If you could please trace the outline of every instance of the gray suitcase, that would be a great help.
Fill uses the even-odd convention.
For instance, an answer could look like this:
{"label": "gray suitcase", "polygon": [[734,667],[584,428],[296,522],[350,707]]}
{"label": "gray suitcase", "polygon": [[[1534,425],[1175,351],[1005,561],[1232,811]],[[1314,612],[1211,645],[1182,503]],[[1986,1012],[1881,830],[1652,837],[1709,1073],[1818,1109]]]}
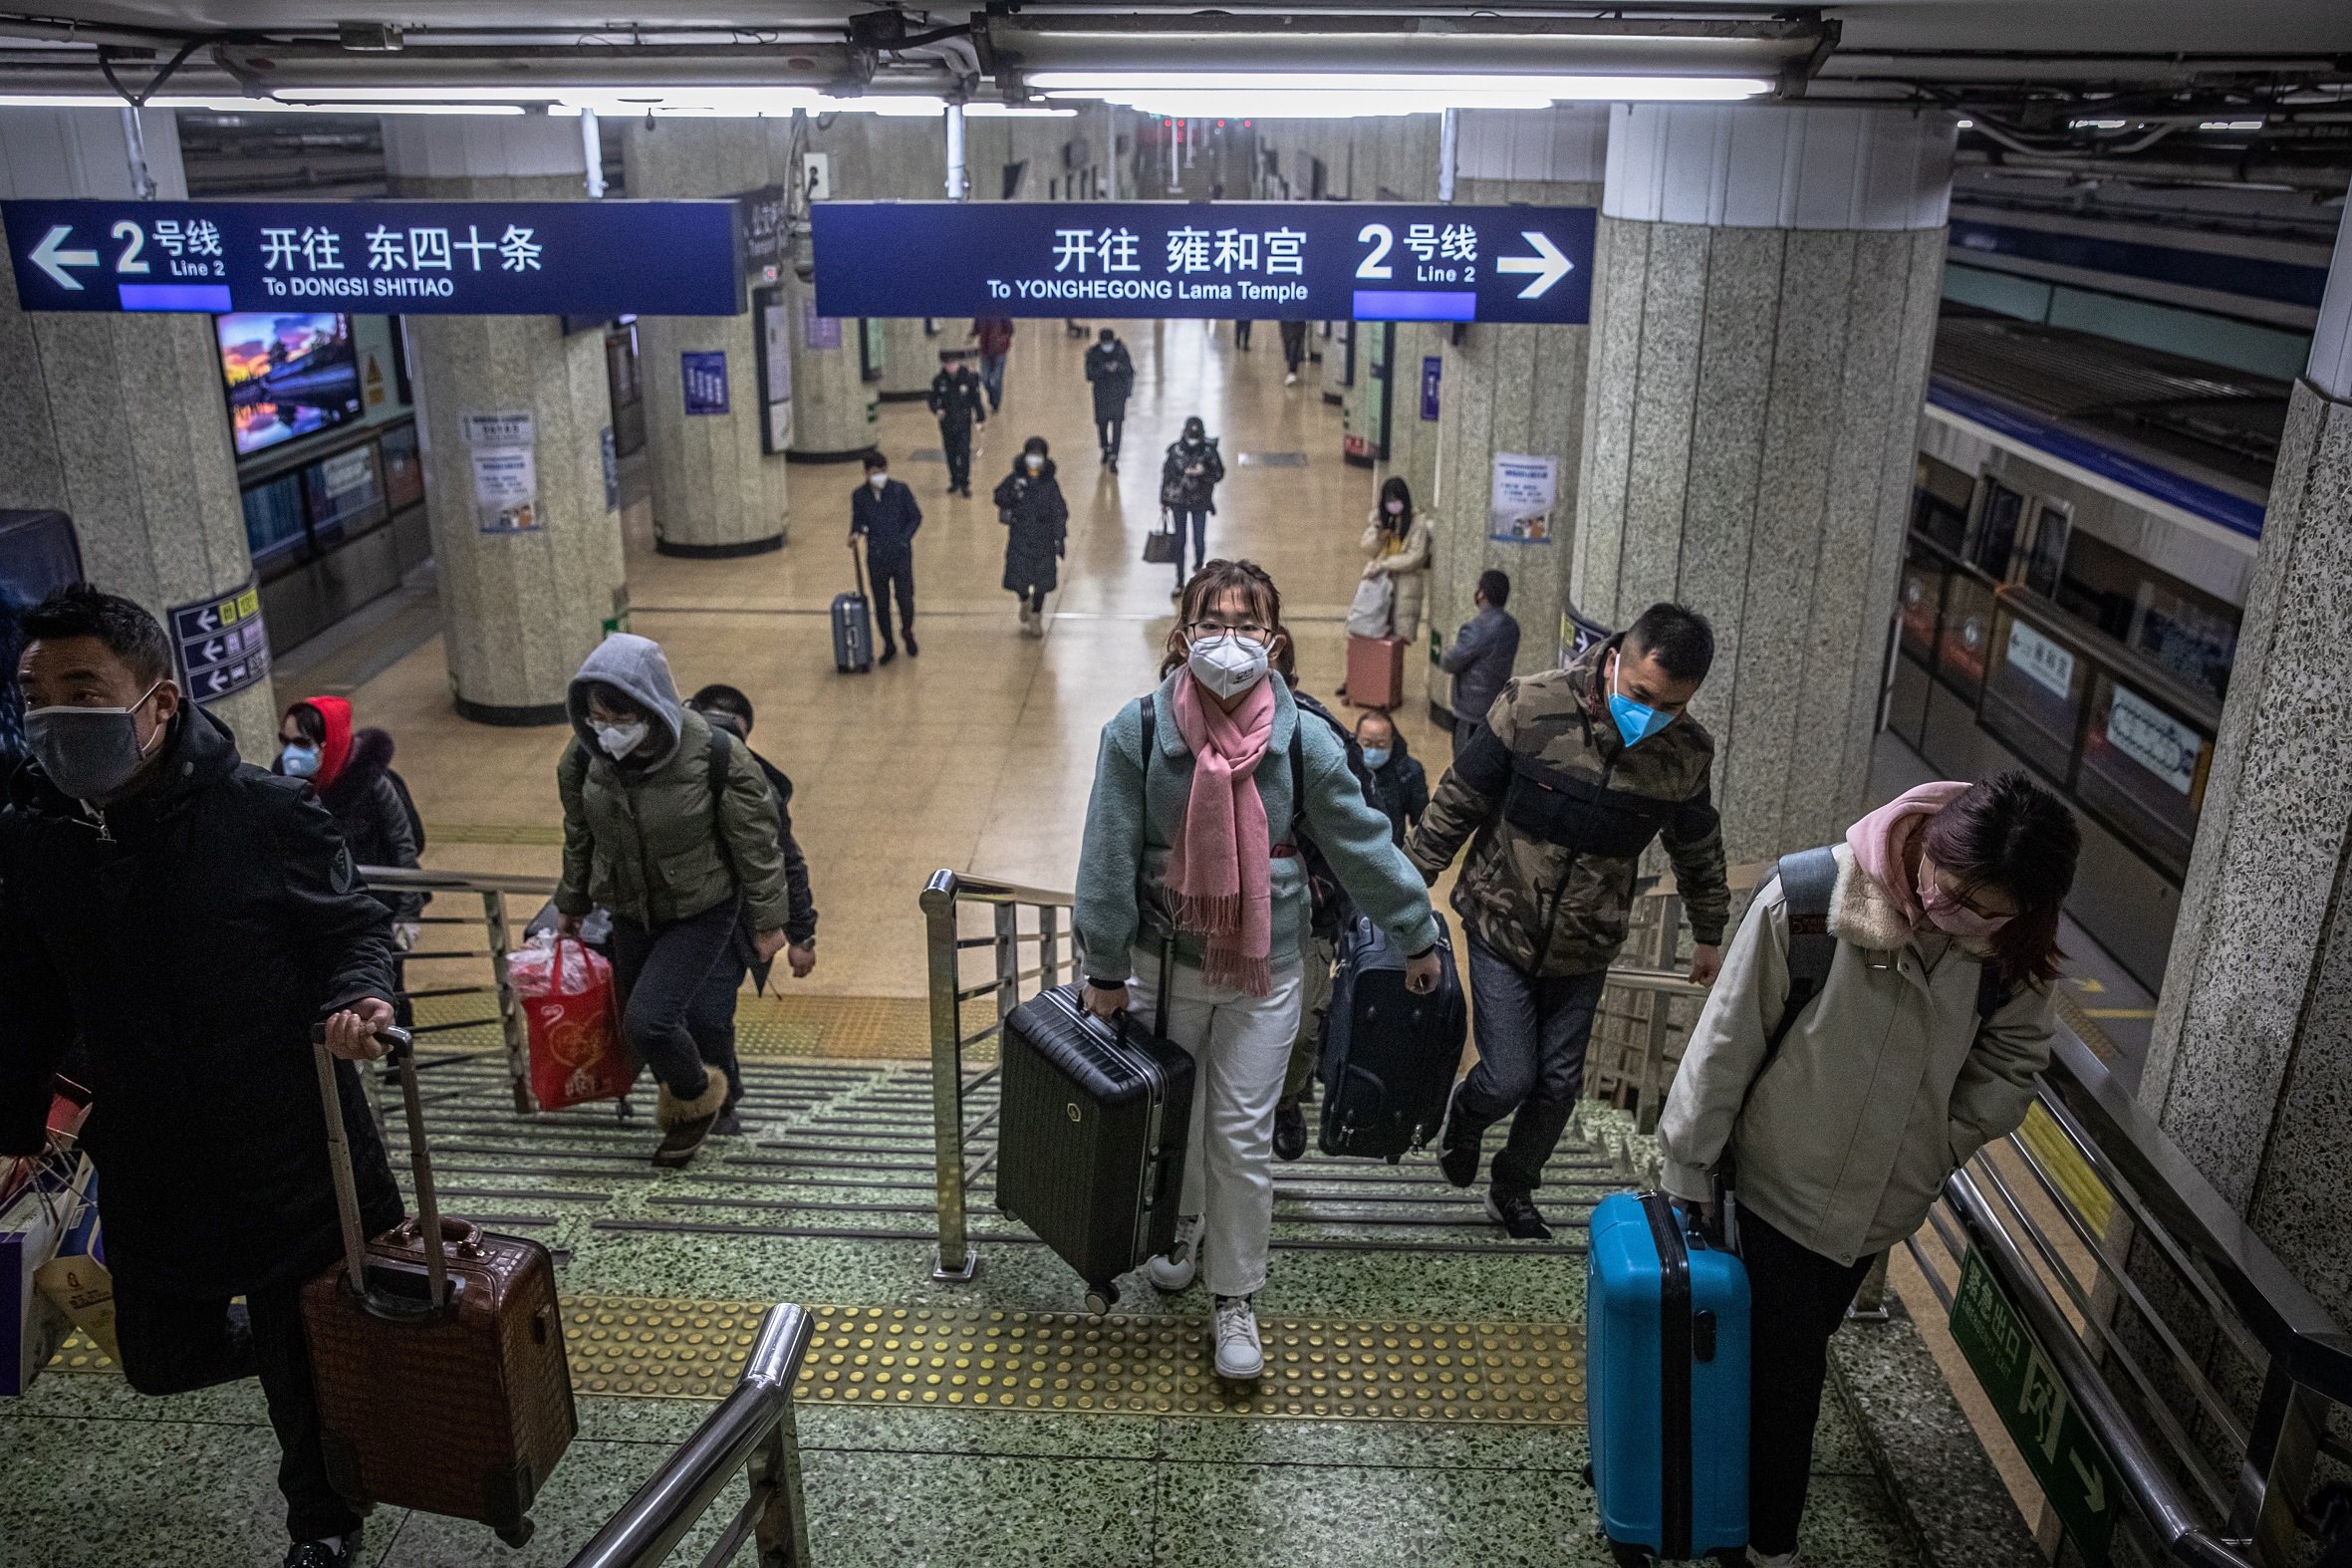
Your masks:
{"label": "gray suitcase", "polygon": [[850,545],[857,577],[857,591],[836,596],[831,605],[831,618],[833,647],[838,672],[869,672],[873,666],[873,644],[871,604],[866,591],[862,558],[854,541]]}

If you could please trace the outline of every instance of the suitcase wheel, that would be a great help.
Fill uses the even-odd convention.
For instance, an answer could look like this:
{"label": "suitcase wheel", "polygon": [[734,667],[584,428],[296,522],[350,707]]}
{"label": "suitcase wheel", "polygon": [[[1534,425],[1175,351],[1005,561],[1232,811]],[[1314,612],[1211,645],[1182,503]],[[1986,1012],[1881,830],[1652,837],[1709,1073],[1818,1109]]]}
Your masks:
{"label": "suitcase wheel", "polygon": [[511,1526],[494,1526],[495,1532],[500,1540],[509,1548],[520,1549],[530,1541],[535,1531],[535,1521],[526,1516]]}
{"label": "suitcase wheel", "polygon": [[1658,1560],[1650,1549],[1640,1545],[1610,1541],[1609,1545],[1615,1562],[1619,1568],[1650,1568]]}
{"label": "suitcase wheel", "polygon": [[1108,1284],[1098,1287],[1090,1288],[1085,1299],[1086,1308],[1090,1315],[1099,1316],[1107,1314],[1116,1306],[1120,1298],[1116,1285]]}

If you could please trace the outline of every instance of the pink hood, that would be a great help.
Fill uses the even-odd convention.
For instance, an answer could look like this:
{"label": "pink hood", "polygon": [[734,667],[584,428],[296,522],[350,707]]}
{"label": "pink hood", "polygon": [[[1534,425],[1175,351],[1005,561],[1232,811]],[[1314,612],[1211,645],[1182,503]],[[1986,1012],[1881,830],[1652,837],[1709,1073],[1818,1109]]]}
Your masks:
{"label": "pink hood", "polygon": [[1913,837],[1921,831],[1926,820],[1971,786],[1960,781],[1937,781],[1919,785],[1851,825],[1846,838],[1859,869],[1884,889],[1890,901],[1915,927],[1923,917],[1913,878],[1906,866],[1907,849]]}

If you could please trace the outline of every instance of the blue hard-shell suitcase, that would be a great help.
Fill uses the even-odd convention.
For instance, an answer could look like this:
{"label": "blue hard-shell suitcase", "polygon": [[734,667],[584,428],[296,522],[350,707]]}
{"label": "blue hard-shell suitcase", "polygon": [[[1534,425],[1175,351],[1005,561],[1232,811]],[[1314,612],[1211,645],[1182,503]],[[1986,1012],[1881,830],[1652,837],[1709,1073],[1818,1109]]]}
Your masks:
{"label": "blue hard-shell suitcase", "polygon": [[1647,1554],[1678,1560],[1742,1547],[1747,1539],[1749,1290],[1743,1267],[1735,1256],[1708,1246],[1665,1195],[1620,1193],[1605,1197],[1591,1215],[1588,1266],[1588,1428],[1601,1524],[1621,1562],[1640,1562]]}

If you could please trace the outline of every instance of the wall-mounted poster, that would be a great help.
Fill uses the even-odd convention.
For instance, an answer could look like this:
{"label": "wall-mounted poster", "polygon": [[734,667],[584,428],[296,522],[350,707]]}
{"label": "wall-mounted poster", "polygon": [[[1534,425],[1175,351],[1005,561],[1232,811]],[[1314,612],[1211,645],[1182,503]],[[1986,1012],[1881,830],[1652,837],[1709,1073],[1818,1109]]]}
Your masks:
{"label": "wall-mounted poster", "polygon": [[1493,541],[1516,544],[1551,544],[1551,520],[1557,494],[1558,458],[1499,452],[1493,457],[1488,537]]}

